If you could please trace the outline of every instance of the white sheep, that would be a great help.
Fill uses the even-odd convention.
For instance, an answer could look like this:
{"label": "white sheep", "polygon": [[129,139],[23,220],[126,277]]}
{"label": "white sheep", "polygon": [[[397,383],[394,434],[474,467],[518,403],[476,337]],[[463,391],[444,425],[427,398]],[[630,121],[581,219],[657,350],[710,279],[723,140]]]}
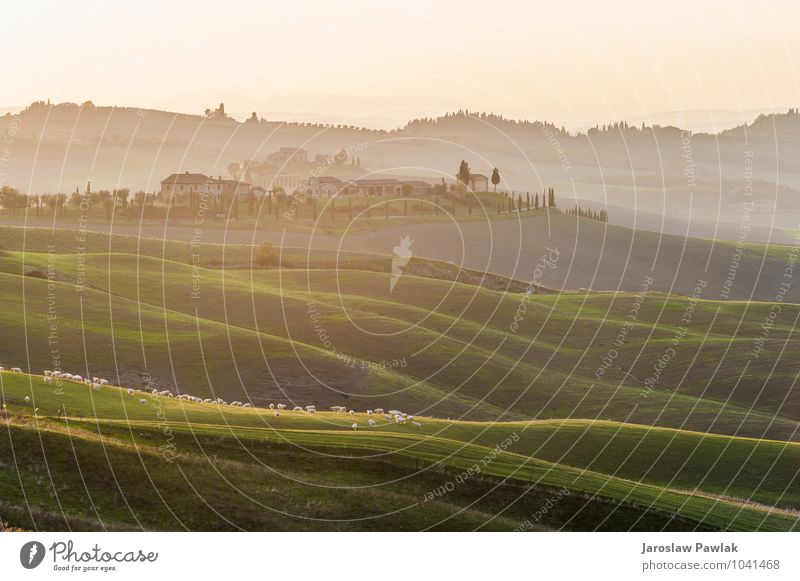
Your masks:
{"label": "white sheep", "polygon": [[352,417],[353,416],[355,415],[355,411],[354,410],[350,410],[349,413]]}
{"label": "white sheep", "polygon": [[384,416],[383,416],[386,421],[390,421],[392,420],[392,416],[388,414],[384,414]]}
{"label": "white sheep", "polygon": [[26,403],[30,403],[31,400],[29,396],[26,395],[24,399],[24,400]]}
{"label": "white sheep", "polygon": [[244,403],[242,407],[249,408],[253,407],[252,406],[252,404],[248,402],[249,403]]}
{"label": "white sheep", "polygon": [[134,390],[130,388],[129,389],[128,387],[127,392],[129,395],[133,395],[134,394]]}
{"label": "white sheep", "polygon": [[358,425],[357,423],[353,423],[351,427],[352,427],[353,430],[357,430],[358,429]]}
{"label": "white sheep", "polygon": [[293,411],[295,412],[299,411],[303,411],[303,408],[300,406],[294,406]]}
{"label": "white sheep", "polygon": [[44,376],[48,376],[49,377],[52,373],[52,371],[50,370],[44,370],[43,373]]}
{"label": "white sheep", "polygon": [[406,420],[405,419],[404,417],[400,415],[396,415],[395,418],[395,422],[399,424],[404,424]]}
{"label": "white sheep", "polygon": [[383,414],[384,412],[383,408],[377,408],[373,411],[377,414]]}
{"label": "white sheep", "polygon": [[12,369],[11,367],[11,372],[17,373],[21,373],[22,372],[21,368],[17,367],[13,367]]}
{"label": "white sheep", "polygon": [[276,411],[273,412],[274,417],[280,417],[280,412],[276,410]]}
{"label": "white sheep", "polygon": [[277,404],[277,408],[280,410],[283,410],[287,408],[286,404]]}
{"label": "white sheep", "polygon": [[369,409],[366,411],[367,415],[371,415],[373,414],[373,410]]}
{"label": "white sheep", "polygon": [[268,409],[273,409],[275,408],[275,404],[271,403],[270,403],[268,407],[270,408]]}
{"label": "white sheep", "polygon": [[369,418],[368,423],[371,426],[375,426],[376,424],[375,420],[374,419],[370,419]]}
{"label": "white sheep", "polygon": [[412,421],[411,423],[413,427],[420,428],[422,427],[421,423],[420,423],[416,421]]}
{"label": "white sheep", "polygon": [[145,405],[147,402],[147,400],[143,398],[140,398],[139,401],[140,404]]}
{"label": "white sheep", "polygon": [[52,378],[49,376],[44,376],[43,379],[45,383],[49,383],[48,384],[52,382]]}

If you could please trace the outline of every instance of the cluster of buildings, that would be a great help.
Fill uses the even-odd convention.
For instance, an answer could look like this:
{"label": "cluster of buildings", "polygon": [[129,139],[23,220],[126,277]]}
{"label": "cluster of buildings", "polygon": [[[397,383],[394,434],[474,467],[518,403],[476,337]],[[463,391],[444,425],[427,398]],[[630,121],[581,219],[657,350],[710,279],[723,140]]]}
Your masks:
{"label": "cluster of buildings", "polygon": [[[342,160],[333,160],[328,155],[316,155],[312,160],[304,149],[295,147],[283,147],[268,155],[265,161],[256,163],[248,161],[242,164],[241,179],[224,179],[220,176],[215,178],[198,173],[185,172],[172,174],[161,181],[160,197],[162,201],[202,193],[211,201],[236,198],[244,201],[251,197],[262,198],[266,193],[280,189],[289,194],[300,191],[310,196],[327,197],[338,195],[371,196],[425,196],[434,194],[434,187],[431,183],[417,179],[374,178],[352,179],[318,175],[321,171]],[[469,186],[472,191],[489,191],[489,178],[482,174],[471,174]]]}

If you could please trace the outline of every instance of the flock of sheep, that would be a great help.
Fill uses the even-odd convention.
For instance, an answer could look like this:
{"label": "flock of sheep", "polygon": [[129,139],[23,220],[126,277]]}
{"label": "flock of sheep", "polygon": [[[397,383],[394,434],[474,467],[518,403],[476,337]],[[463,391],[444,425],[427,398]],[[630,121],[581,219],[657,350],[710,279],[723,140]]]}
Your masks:
{"label": "flock of sheep", "polygon": [[[422,427],[421,423],[415,420],[414,416],[405,413],[399,410],[389,410],[386,413],[381,407],[374,410],[369,409],[365,411],[369,416],[378,415],[382,415],[385,421],[404,425],[408,423],[414,427],[418,428]],[[346,407],[342,406],[331,406],[331,411],[335,413],[347,413],[354,416],[357,413],[352,409],[348,411]],[[377,423],[375,419],[369,417],[368,422],[368,426],[375,426]],[[353,430],[357,430],[359,426],[354,422],[351,427]]]}
{"label": "flock of sheep", "polygon": [[[227,402],[221,398],[202,398],[187,394],[175,395],[168,390],[162,390],[152,389],[152,396],[175,398],[198,403],[221,405],[236,407],[251,408],[253,404],[237,401]],[[63,372],[44,370],[43,375],[44,383],[51,383],[55,378],[84,384],[96,390],[109,383],[106,379],[97,377],[85,378],[80,375]],[[382,416],[388,422],[404,425],[409,424],[414,427],[421,429],[422,425],[414,417],[399,410],[390,409],[386,412],[381,408],[365,410],[368,416]],[[308,405],[304,407],[297,405],[292,408],[292,412],[305,412],[312,415],[317,412],[315,405]],[[282,411],[286,409],[287,405],[281,403],[277,404],[269,403],[268,408],[273,411],[274,417],[280,417]],[[348,414],[355,417],[356,411],[342,406],[333,406],[329,409],[335,413]],[[378,424],[375,419],[369,418],[367,423],[370,427]],[[9,370],[15,373],[22,373],[21,368],[14,367]],[[136,393],[134,389],[128,388],[127,393],[132,396]],[[359,428],[358,423],[354,422],[351,427],[354,431]],[[139,403],[145,405],[147,400],[139,397]],[[24,396],[25,403],[30,403],[30,396]],[[0,366],[0,371],[5,371],[4,367]]]}

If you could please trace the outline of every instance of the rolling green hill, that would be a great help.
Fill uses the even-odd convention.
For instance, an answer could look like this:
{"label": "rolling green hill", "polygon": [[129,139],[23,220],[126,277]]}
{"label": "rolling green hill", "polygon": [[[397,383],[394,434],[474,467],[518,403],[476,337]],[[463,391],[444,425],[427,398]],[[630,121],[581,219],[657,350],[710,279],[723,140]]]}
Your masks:
{"label": "rolling green hill", "polygon": [[[14,526],[57,528],[95,528],[224,529],[257,528],[382,529],[387,528],[516,529],[535,515],[536,528],[599,529],[672,529],[791,530],[800,526],[797,513],[789,508],[797,499],[798,485],[788,466],[797,466],[798,445],[682,432],[612,424],[535,422],[483,423],[418,418],[422,426],[398,425],[376,416],[284,411],[279,418],[266,410],[199,404],[106,386],[96,391],[76,382],[45,384],[40,377],[0,372],[5,426],[0,446],[8,464],[0,474],[1,514]],[[616,454],[606,457],[587,448],[580,454],[558,451],[564,440],[574,440],[573,430],[581,430],[592,440],[606,439]],[[666,451],[670,463],[684,461],[690,464],[667,484],[653,456]],[[740,478],[708,466],[713,462],[739,465],[747,474]],[[644,449],[641,455],[625,453],[632,440]],[[541,505],[549,501],[559,507],[542,518]],[[542,438],[556,444],[545,453]],[[366,425],[371,416],[378,418],[376,426]],[[553,454],[562,456],[557,463],[546,458]]]}
{"label": "rolling green hill", "polygon": [[[1,361],[35,371],[52,367],[54,346],[64,368],[103,374],[129,386],[152,382],[156,387],[254,402],[303,400],[321,405],[345,404],[355,407],[395,406],[436,416],[482,419],[578,418],[612,420],[733,435],[796,440],[800,403],[790,395],[796,373],[790,354],[798,348],[792,329],[800,308],[785,304],[760,355],[753,356],[753,342],[770,312],[771,304],[699,301],[656,293],[534,294],[506,293],[449,281],[408,276],[390,293],[388,274],[345,269],[237,269],[203,268],[146,256],[122,254],[45,254],[8,252],[0,258],[0,298],[7,307],[0,315],[7,336],[26,337],[25,341],[5,341],[0,348]],[[656,370],[657,361],[666,358],[668,363]],[[681,324],[691,310],[690,322]]]}
{"label": "rolling green hill", "polygon": [[[794,397],[797,305],[736,301],[719,302],[654,292],[555,293],[498,277],[487,282],[479,272],[457,277],[446,265],[423,261],[391,285],[391,257],[353,257],[346,263],[288,253],[281,267],[251,268],[253,249],[96,235],[74,240],[68,232],[0,231],[7,243],[0,255],[0,364],[35,374],[0,372],[6,428],[0,443],[0,520],[22,528],[249,530],[352,529],[361,530],[480,529],[513,531],[536,515],[530,528],[584,530],[790,529],[797,528],[800,402]],[[39,372],[52,368],[106,377],[115,385],[149,392],[154,389],[253,403],[253,410],[194,403],[105,387],[97,391],[69,382],[43,384]],[[396,408],[423,418],[420,429],[383,422],[369,428],[364,410]],[[358,415],[287,413],[276,419],[268,404],[346,406]],[[475,466],[511,437],[514,442],[460,486],[430,500],[425,497]],[[540,510],[564,489],[551,511]]]}

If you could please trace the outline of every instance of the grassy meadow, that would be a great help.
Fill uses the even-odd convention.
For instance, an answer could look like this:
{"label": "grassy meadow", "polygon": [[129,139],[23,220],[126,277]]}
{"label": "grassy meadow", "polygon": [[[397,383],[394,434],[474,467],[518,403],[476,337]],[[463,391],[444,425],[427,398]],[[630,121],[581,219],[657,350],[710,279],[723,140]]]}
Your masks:
{"label": "grassy meadow", "polygon": [[[10,526],[35,529],[294,530],[515,530],[528,523],[531,530],[795,530],[800,498],[800,402],[794,397],[797,305],[784,304],[757,356],[753,346],[773,308],[769,303],[701,300],[655,292],[628,293],[554,292],[497,276],[458,271],[452,265],[416,259],[392,289],[392,258],[376,255],[311,255],[281,249],[275,265],[255,266],[256,249],[243,245],[188,244],[94,233],[2,227],[0,231],[0,357],[4,428],[0,443],[0,519]],[[56,367],[83,375],[107,377],[113,385],[94,390],[75,382],[44,383],[41,372]],[[252,403],[253,408],[235,408],[149,395],[151,388]],[[364,412],[379,407],[415,414],[422,427],[399,425]],[[275,418],[267,404],[315,405],[321,413],[285,412]],[[355,415],[327,412],[335,404],[357,411]],[[481,471],[462,479],[476,465]]]}

